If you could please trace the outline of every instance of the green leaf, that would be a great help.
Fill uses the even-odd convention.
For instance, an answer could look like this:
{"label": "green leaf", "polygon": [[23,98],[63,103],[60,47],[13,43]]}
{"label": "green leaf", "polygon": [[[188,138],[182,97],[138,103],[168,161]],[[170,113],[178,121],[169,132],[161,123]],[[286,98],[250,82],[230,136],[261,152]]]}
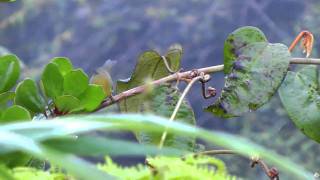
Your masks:
{"label": "green leaf", "polygon": [[239,28],[230,34],[227,38],[224,44],[224,73],[227,74],[231,73],[233,64],[237,59],[239,55],[238,54],[238,50],[243,47],[250,44],[250,43],[259,42],[267,42],[267,39],[264,34],[261,30],[255,27],[249,26],[245,26],[240,28]]}
{"label": "green leaf", "polygon": [[45,68],[42,74],[41,79],[46,96],[51,98],[54,99],[63,94],[63,83],[64,79],[57,65],[53,63],[49,63]]}
{"label": "green leaf", "polygon": [[279,89],[279,94],[283,105],[288,113],[289,116],[297,127],[307,136],[312,139],[320,143],[320,96],[319,73],[316,66],[308,65],[303,68],[297,72],[289,71],[284,81]]}
{"label": "green leaf", "polygon": [[16,89],[16,95],[14,100],[15,104],[20,105],[26,108],[34,113],[42,113],[45,111],[45,107],[46,105],[44,100],[40,95],[40,93],[34,81],[30,79],[26,79],[21,82],[18,85]]}
{"label": "green leaf", "polygon": [[[138,62],[137,62],[134,70],[129,80],[119,80],[117,83],[117,91],[118,93],[123,91],[140,85],[145,84],[146,80],[156,80],[164,77],[170,74],[167,69],[160,55],[155,51],[150,50],[152,51],[147,51],[139,55]],[[177,55],[173,55],[179,50],[173,50],[172,48],[172,52],[170,52],[167,56],[171,59],[167,59],[169,65],[171,69],[175,71],[179,69],[180,65],[180,58],[177,58]],[[172,58],[173,56],[176,58]]]}
{"label": "green leaf", "polygon": [[55,104],[59,111],[60,112],[66,113],[71,111],[79,107],[80,103],[80,100],[73,96],[69,95],[62,95],[64,96],[60,96],[55,100]]}
{"label": "green leaf", "polygon": [[20,70],[19,59],[14,55],[6,55],[1,57],[0,58],[0,93],[2,93],[11,89],[16,83],[18,79],[20,74]]}
{"label": "green leaf", "polygon": [[8,102],[14,99],[15,95],[15,94],[14,92],[10,92],[8,91],[0,94],[0,106],[6,106]]}
{"label": "green leaf", "polygon": [[28,110],[21,106],[18,105],[14,105],[10,107],[3,112],[1,118],[0,123],[5,123],[18,121],[27,120],[31,120],[31,116]]}
{"label": "green leaf", "polygon": [[167,52],[165,56],[171,69],[174,71],[178,71],[180,67],[180,63],[183,53],[183,49],[181,45],[179,44],[174,44],[169,47]]}
{"label": "green leaf", "polygon": [[[124,155],[141,155],[139,156],[148,155],[158,155],[162,154],[167,155],[183,155],[184,151],[182,151],[172,148],[167,148],[159,149],[158,147],[149,145],[143,145],[136,143],[128,141],[114,139],[110,139],[105,137],[89,136],[81,136],[77,138],[61,138],[46,140],[43,144],[48,147],[58,150],[62,152],[70,153],[82,156],[96,156],[111,155],[109,156],[117,155],[115,156]],[[91,147],[89,148],[82,148],[84,147]],[[72,146],[69,145],[72,144]],[[109,145],[112,144],[112,146]],[[127,150],[130,149],[130,151]]]}
{"label": "green leaf", "polygon": [[9,170],[6,166],[2,165],[0,165],[0,179],[13,180],[17,180],[11,175],[10,171],[12,170]]}
{"label": "green leaf", "polygon": [[[38,158],[48,160],[52,163],[56,165],[60,166],[73,175],[79,179],[90,179],[93,177],[100,180],[113,178],[110,175],[99,170],[91,164],[73,155],[63,153],[59,151],[41,146],[35,141],[29,137],[25,136],[15,133],[6,131],[2,131],[0,134],[0,144],[1,148],[0,153],[2,154],[16,150],[24,151]],[[86,169],[86,171],[82,170]]]}
{"label": "green leaf", "polygon": [[0,0],[0,2],[15,2],[17,0]]}
{"label": "green leaf", "polygon": [[269,101],[281,83],[287,71],[289,65],[290,55],[287,46],[280,44],[270,44],[261,42],[259,43],[252,43],[244,47],[239,49],[239,55],[237,59],[234,63],[234,66],[231,73],[226,78],[225,85],[219,98],[214,104],[206,108],[206,110],[220,117],[228,118],[242,115],[243,113],[258,109],[260,107]]}
{"label": "green leaf", "polygon": [[95,110],[101,103],[105,98],[106,96],[103,88],[102,87],[102,86],[90,84],[86,90],[80,97],[80,107],[84,109],[85,111],[89,112]]}
{"label": "green leaf", "polygon": [[[167,86],[163,86],[155,89],[151,94],[141,94],[125,99],[127,100],[119,102],[121,112],[145,112],[152,113],[166,117],[170,117],[176,104],[177,104],[178,100],[181,95],[178,91]],[[134,87],[144,84],[147,79],[157,80],[170,74],[167,69],[160,55],[154,51],[147,51],[140,55],[134,71],[129,81],[117,81],[117,93],[119,93]],[[191,138],[185,138],[182,136],[171,136],[169,133],[164,145],[186,150],[193,150],[194,146],[195,140]],[[175,71],[179,69],[181,60],[182,50],[181,45],[175,45],[170,47],[167,53],[166,58],[171,69]],[[176,117],[177,121],[181,121],[192,124],[195,124],[195,119],[193,111],[189,104],[185,100]],[[137,132],[136,135],[137,139],[142,143],[149,144],[159,144],[162,133],[153,133]]]}
{"label": "green leaf", "polygon": [[71,59],[69,59],[65,57],[56,57],[52,59],[51,62],[52,63],[56,64],[58,67],[60,71],[63,76],[70,72],[73,68],[72,64],[70,60]]}
{"label": "green leaf", "polygon": [[71,71],[64,76],[64,93],[67,95],[71,95],[77,97],[79,97],[88,87],[89,80],[87,75],[81,69],[77,69]]}
{"label": "green leaf", "polygon": [[[156,80],[164,77],[170,74],[167,69],[160,55],[155,51],[146,51],[139,56],[138,61],[132,74],[130,79],[126,80],[118,80],[117,85],[116,92],[119,93],[132,88],[145,84],[147,80]],[[145,96],[142,94],[131,97],[129,97],[126,101],[122,101],[119,103],[121,111],[126,112],[124,111],[131,112],[140,112],[140,108],[141,104],[143,104]],[[167,59],[168,63],[171,69],[175,70],[179,69],[180,65],[180,60],[182,59],[176,58]]]}

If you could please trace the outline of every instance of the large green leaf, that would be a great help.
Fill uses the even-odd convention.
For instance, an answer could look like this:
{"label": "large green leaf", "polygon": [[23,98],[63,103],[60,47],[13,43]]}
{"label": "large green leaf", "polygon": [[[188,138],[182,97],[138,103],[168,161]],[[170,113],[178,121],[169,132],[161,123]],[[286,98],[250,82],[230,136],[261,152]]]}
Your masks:
{"label": "large green leaf", "polygon": [[45,111],[45,107],[46,105],[44,99],[42,98],[38,89],[35,82],[32,80],[30,79],[26,79],[21,82],[18,85],[16,89],[16,95],[14,100],[15,104],[20,105],[35,113],[42,113]]}
{"label": "large green leaf", "polygon": [[17,105],[14,105],[10,107],[3,112],[1,117],[0,120],[1,123],[5,123],[18,121],[27,120],[31,120],[31,116],[28,110],[21,106]]}
{"label": "large green leaf", "polygon": [[20,74],[20,70],[19,59],[14,55],[5,55],[1,57],[0,58],[0,93],[2,93],[9,90],[15,85],[17,80],[18,80]]}
{"label": "large green leaf", "polygon": [[238,50],[243,47],[250,44],[250,43],[259,42],[267,42],[267,39],[264,34],[261,30],[255,27],[250,26],[246,26],[237,29],[228,36],[224,44],[224,70],[225,74],[227,74],[231,73],[233,64],[237,59],[238,57]]}
{"label": "large green leaf", "polygon": [[95,110],[101,103],[105,98],[106,96],[104,90],[102,86],[90,84],[86,90],[80,97],[80,108],[84,109],[84,110],[89,112]]}
{"label": "large green leaf", "polygon": [[42,74],[41,79],[46,96],[54,99],[63,94],[63,83],[64,79],[57,65],[53,63],[49,63],[45,68]]}
{"label": "large green leaf", "polygon": [[56,64],[58,67],[60,71],[63,76],[70,72],[73,68],[72,64],[70,60],[71,59],[69,59],[65,57],[56,57],[52,59],[51,62],[52,63]]}
{"label": "large green leaf", "polygon": [[67,95],[71,95],[77,97],[79,97],[88,87],[89,80],[87,75],[80,69],[76,69],[71,71],[64,76],[64,93]]}
{"label": "large green leaf", "polygon": [[289,71],[284,81],[279,89],[279,93],[282,103],[287,111],[289,116],[293,121],[298,128],[306,135],[310,138],[320,143],[320,86],[319,82],[320,78],[319,73],[316,66],[308,65],[303,68],[297,72]]}
{"label": "large green leaf", "polygon": [[[126,80],[121,80],[117,81],[117,93],[120,93],[126,90],[145,84],[147,80],[156,80],[169,75],[169,73],[160,55],[155,51],[146,51],[139,56],[138,61],[132,74],[130,79]],[[143,105],[144,99],[144,95],[143,94],[130,97],[125,101],[119,102],[121,111],[126,112],[140,112],[140,107],[142,103]],[[170,48],[166,56],[168,63],[171,69],[175,71],[179,69],[180,65],[182,50],[181,46],[177,45]]]}
{"label": "large green leaf", "polygon": [[[167,155],[182,155],[187,152],[178,150],[173,148],[169,148],[159,149],[158,147],[150,145],[143,145],[136,143],[128,141],[121,140],[95,136],[81,136],[77,138],[62,138],[50,139],[43,142],[45,146],[58,150],[62,152],[70,153],[85,156],[99,156],[108,155],[112,156],[117,155],[115,156],[124,155],[158,155],[162,154]],[[91,147],[89,148],[82,148],[84,147]],[[72,144],[72,146],[69,145]]]}
{"label": "large green leaf", "polygon": [[[143,53],[139,56],[139,57],[134,70],[129,80],[119,80],[117,83],[117,92],[121,92],[128,89],[144,84],[148,80],[156,80],[166,76],[170,74],[169,73],[166,67],[164,62],[159,54],[155,51],[147,51]],[[171,70],[175,71],[179,70],[182,52],[182,49],[180,45],[176,45],[171,47],[170,47],[165,57],[167,59],[169,66]]]}
{"label": "large green leaf", "polygon": [[56,108],[58,108],[58,111],[62,113],[66,113],[70,112],[75,109],[79,107],[80,103],[80,100],[73,96],[69,95],[62,95],[64,96],[59,96],[55,101]]}
{"label": "large green leaf", "polygon": [[252,43],[238,50],[239,54],[237,59],[234,63],[231,73],[226,78],[225,85],[219,98],[214,104],[206,108],[206,110],[218,116],[227,118],[232,117],[239,116],[246,112],[252,111],[257,109],[270,100],[281,83],[287,71],[289,65],[290,55],[287,47],[282,44],[271,44],[263,42]]}
{"label": "large green leaf", "polygon": [[[167,86],[161,86],[154,89],[151,94],[142,94],[130,97],[120,103],[120,108],[121,112],[147,112],[166,117],[170,117],[178,100],[181,95],[177,90]],[[117,94],[126,90],[140,85],[145,84],[146,80],[151,79],[156,80],[168,75],[169,73],[160,55],[154,51],[145,51],[139,58],[137,64],[130,80],[125,82],[123,81],[118,81],[117,86]],[[195,140],[191,138],[185,138],[182,136],[173,136],[169,134],[164,145],[167,146],[183,149],[193,150],[194,146]],[[171,70],[179,70],[181,58],[182,53],[182,49],[180,45],[175,45],[170,47],[166,55],[167,60]],[[177,121],[181,121],[192,124],[195,124],[195,117],[192,109],[186,100],[185,100],[180,108],[176,117]],[[137,139],[142,143],[151,144],[159,144],[162,133],[153,133],[137,132],[136,135]]]}

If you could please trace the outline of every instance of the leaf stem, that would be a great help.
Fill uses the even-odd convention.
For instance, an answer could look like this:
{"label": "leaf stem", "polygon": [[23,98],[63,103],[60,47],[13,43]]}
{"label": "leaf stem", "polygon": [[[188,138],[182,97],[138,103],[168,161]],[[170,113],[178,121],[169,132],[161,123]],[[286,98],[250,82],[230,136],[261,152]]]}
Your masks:
{"label": "leaf stem", "polygon": [[[279,179],[279,173],[277,169],[273,167],[269,168],[267,164],[262,160],[258,157],[251,157],[251,167],[254,168],[256,164],[260,165],[260,166],[264,172],[269,178],[271,180]],[[194,156],[203,155],[217,155],[221,154],[223,155],[227,154],[242,155],[238,152],[233,150],[207,150],[209,151],[204,151],[197,153],[194,154]]]}
{"label": "leaf stem", "polygon": [[[104,108],[120,101],[127,98],[144,92],[150,85],[157,86],[167,82],[170,82],[175,81],[179,79],[181,80],[186,79],[190,79],[190,74],[195,70],[189,70],[191,71],[179,72],[175,73],[152,82],[147,85],[142,85],[128,90],[120,93],[110,98],[105,99],[101,104],[95,111],[98,111]],[[311,64],[320,65],[320,59],[312,58],[293,58],[290,60],[290,64]],[[214,65],[216,66],[212,66],[196,69],[199,73],[210,74],[217,72],[223,71],[224,67],[224,65]]]}
{"label": "leaf stem", "polygon": [[[184,90],[178,101],[178,103],[177,103],[173,112],[169,120],[169,123],[171,123],[174,119],[176,116],[183,101],[185,97],[190,90],[194,83],[203,78],[203,76],[199,75],[201,76],[198,76],[192,79],[185,89]],[[168,130],[167,126],[161,137],[161,139],[159,144],[159,148],[160,150],[163,146],[167,135],[167,128]]]}
{"label": "leaf stem", "polygon": [[293,58],[290,60],[290,64],[309,64],[320,65],[320,59],[314,58]]}

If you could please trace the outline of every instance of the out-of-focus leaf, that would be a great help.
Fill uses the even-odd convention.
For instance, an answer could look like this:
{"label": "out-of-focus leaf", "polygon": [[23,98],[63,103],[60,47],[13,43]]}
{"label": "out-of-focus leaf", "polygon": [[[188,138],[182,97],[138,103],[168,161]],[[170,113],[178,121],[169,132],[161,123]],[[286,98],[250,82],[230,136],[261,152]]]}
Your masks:
{"label": "out-of-focus leaf", "polygon": [[21,82],[18,85],[16,89],[16,95],[14,100],[15,104],[20,105],[35,113],[43,113],[46,105],[44,99],[42,98],[38,89],[35,82],[32,80],[30,79],[26,79]]}
{"label": "out-of-focus leaf", "polygon": [[11,174],[9,169],[3,165],[0,165],[0,179],[9,180],[16,180]]}
{"label": "out-of-focus leaf", "polygon": [[47,97],[52,97],[50,98],[54,99],[63,94],[63,82],[64,80],[62,75],[57,65],[53,63],[49,63],[45,68],[42,74],[41,80],[43,85],[44,90]]}
{"label": "out-of-focus leaf", "polygon": [[80,96],[80,108],[83,108],[84,110],[89,112],[95,110],[101,103],[105,98],[106,96],[104,91],[102,87],[98,85],[94,85],[93,84],[89,85],[85,92]]}
{"label": "out-of-focus leaf", "polygon": [[77,69],[71,71],[64,76],[64,93],[67,95],[71,95],[77,97],[79,97],[82,93],[86,92],[85,91],[88,87],[89,80],[87,75],[81,69]]}
{"label": "out-of-focus leaf", "polygon": [[219,98],[214,104],[206,108],[206,110],[220,117],[228,118],[242,115],[244,113],[257,109],[270,100],[281,83],[287,71],[289,65],[290,55],[287,47],[282,44],[272,44],[261,42],[256,43],[252,43],[238,50],[239,54],[230,74],[226,78],[225,85]]}
{"label": "out-of-focus leaf", "polygon": [[2,93],[11,89],[16,83],[19,77],[20,73],[20,69],[19,60],[17,56],[13,55],[5,55],[1,57],[0,58],[0,93]]}
{"label": "out-of-focus leaf", "polygon": [[[93,177],[100,180],[112,178],[111,176],[97,169],[94,165],[90,164],[79,158],[73,155],[68,154],[45,147],[42,146],[32,139],[26,136],[11,132],[1,131],[0,134],[0,146],[2,147],[0,150],[0,154],[5,154],[12,151],[17,150],[26,152],[35,156],[39,158],[49,160],[50,162],[63,168],[71,174],[80,179],[90,179]],[[82,170],[86,169],[86,171]],[[6,158],[6,156],[3,157]]]}
{"label": "out-of-focus leaf", "polygon": [[[75,138],[60,138],[47,140],[43,144],[48,147],[58,150],[62,152],[70,153],[78,155],[93,156],[99,156],[108,155],[112,156],[117,155],[115,156],[124,155],[157,155],[161,154],[170,155],[182,155],[187,152],[171,148],[167,148],[161,149],[155,146],[146,145],[142,145],[128,141],[112,139],[107,138],[103,137],[89,136],[82,136]],[[89,148],[82,148],[84,147],[91,147]],[[72,146],[69,145],[72,144]]]}
{"label": "out-of-focus leaf", "polygon": [[320,78],[319,73],[316,66],[309,65],[296,72],[289,71],[284,81],[279,89],[279,93],[282,103],[287,111],[289,116],[297,127],[307,136],[312,139],[320,143],[320,93],[319,89],[320,87],[319,82]]}
{"label": "out-of-focus leaf", "polygon": [[69,95],[62,95],[64,96],[60,96],[56,99],[55,104],[59,111],[60,112],[66,113],[71,111],[79,107],[80,103],[80,100],[73,96]]}
{"label": "out-of-focus leaf", "polygon": [[9,101],[14,99],[15,95],[15,94],[14,92],[10,92],[8,91],[0,94],[0,106],[6,106],[8,102]]}
{"label": "out-of-focus leaf", "polygon": [[74,180],[68,175],[61,172],[57,173],[45,171],[43,169],[34,167],[32,166],[33,167],[27,166],[29,167],[17,167],[13,169],[11,169],[11,173],[14,177],[14,180]]}
{"label": "out-of-focus leaf", "polygon": [[106,96],[110,96],[112,92],[112,80],[107,76],[104,74],[97,74],[93,75],[90,79],[90,83],[101,86],[102,88],[103,86],[104,94],[106,94]]}
{"label": "out-of-focus leaf", "polygon": [[17,0],[0,0],[0,2],[15,2]]}
{"label": "out-of-focus leaf", "polygon": [[52,59],[51,62],[57,65],[60,71],[63,76],[70,72],[73,68],[72,64],[70,60],[71,59],[69,59],[65,57],[56,57]]}
{"label": "out-of-focus leaf", "polygon": [[90,83],[102,86],[106,96],[110,96],[112,92],[113,88],[113,82],[110,74],[111,74],[112,67],[116,64],[116,61],[111,60],[107,60],[102,67],[99,67],[96,71],[96,72],[90,79]]}
{"label": "out-of-focus leaf", "polygon": [[10,107],[3,112],[1,118],[0,123],[6,123],[18,121],[27,120],[31,120],[31,116],[28,110],[21,106],[17,105],[14,105]]}
{"label": "out-of-focus leaf", "polygon": [[[267,162],[277,167],[281,171],[286,171],[294,175],[298,179],[313,179],[313,173],[307,171],[297,163],[293,163],[289,158],[281,156],[269,149],[264,148],[246,139],[237,136],[216,131],[209,131],[186,124],[176,122],[168,123],[168,120],[160,117],[148,115],[116,114],[113,115],[107,114],[94,115],[85,116],[63,117],[57,118],[51,121],[37,121],[13,124],[0,126],[0,132],[13,132],[31,138],[36,141],[42,141],[46,139],[52,139],[52,137],[60,137],[75,133],[82,133],[100,129],[104,129],[112,131],[121,130],[154,132],[158,133],[163,132],[166,127],[168,127],[168,133],[173,133],[177,135],[182,135],[188,137],[197,137],[207,141],[215,145],[234,150],[247,157],[251,157],[257,155]],[[63,167],[64,163],[64,159],[54,159],[54,163],[58,161]],[[2,145],[2,140],[8,142],[8,139],[1,139],[0,135],[0,145]],[[4,151],[4,149],[0,149],[0,153]]]}
{"label": "out-of-focus leaf", "polygon": [[237,29],[228,36],[224,44],[224,73],[227,74],[231,73],[233,64],[237,59],[239,55],[239,49],[250,44],[250,43],[259,42],[267,42],[267,39],[264,34],[261,30],[255,27],[249,26],[245,26]]}

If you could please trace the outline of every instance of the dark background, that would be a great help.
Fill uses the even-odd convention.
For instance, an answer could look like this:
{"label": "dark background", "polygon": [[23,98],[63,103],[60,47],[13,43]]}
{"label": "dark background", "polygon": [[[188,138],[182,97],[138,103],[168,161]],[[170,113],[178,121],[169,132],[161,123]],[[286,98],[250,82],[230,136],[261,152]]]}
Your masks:
{"label": "dark background", "polygon": [[[0,3],[0,45],[21,58],[25,65],[24,75],[31,76],[37,78],[41,72],[41,68],[54,56],[65,56],[70,58],[76,67],[82,67],[87,73],[91,74],[108,59],[116,60],[117,64],[112,74],[114,80],[128,78],[140,53],[149,49],[155,49],[163,53],[172,43],[180,43],[184,47],[183,68],[190,69],[220,64],[223,62],[223,43],[228,34],[239,27],[247,25],[259,27],[267,35],[269,42],[280,42],[288,45],[300,31],[307,29],[313,32],[316,40],[312,57],[318,57],[318,42],[320,22],[320,2],[316,0],[188,0],[133,0],[70,0],[66,1],[58,0],[18,0],[14,3]],[[215,100],[205,100],[201,97],[199,84],[187,95],[195,111],[198,125],[207,129],[220,130],[240,135],[248,138],[299,163],[312,172],[320,171],[320,145],[308,139],[299,131],[295,127],[288,118],[277,96],[255,113],[247,113],[244,117],[227,120],[215,118],[210,114],[202,112],[202,108]],[[225,159],[231,173],[249,179],[255,179],[266,178],[260,169],[249,170],[249,161],[240,158],[230,157],[221,157]],[[214,74],[210,84],[219,90],[224,83],[223,73]],[[283,174],[282,179],[295,178],[287,174]],[[297,56],[303,56],[297,49],[293,55]]]}

